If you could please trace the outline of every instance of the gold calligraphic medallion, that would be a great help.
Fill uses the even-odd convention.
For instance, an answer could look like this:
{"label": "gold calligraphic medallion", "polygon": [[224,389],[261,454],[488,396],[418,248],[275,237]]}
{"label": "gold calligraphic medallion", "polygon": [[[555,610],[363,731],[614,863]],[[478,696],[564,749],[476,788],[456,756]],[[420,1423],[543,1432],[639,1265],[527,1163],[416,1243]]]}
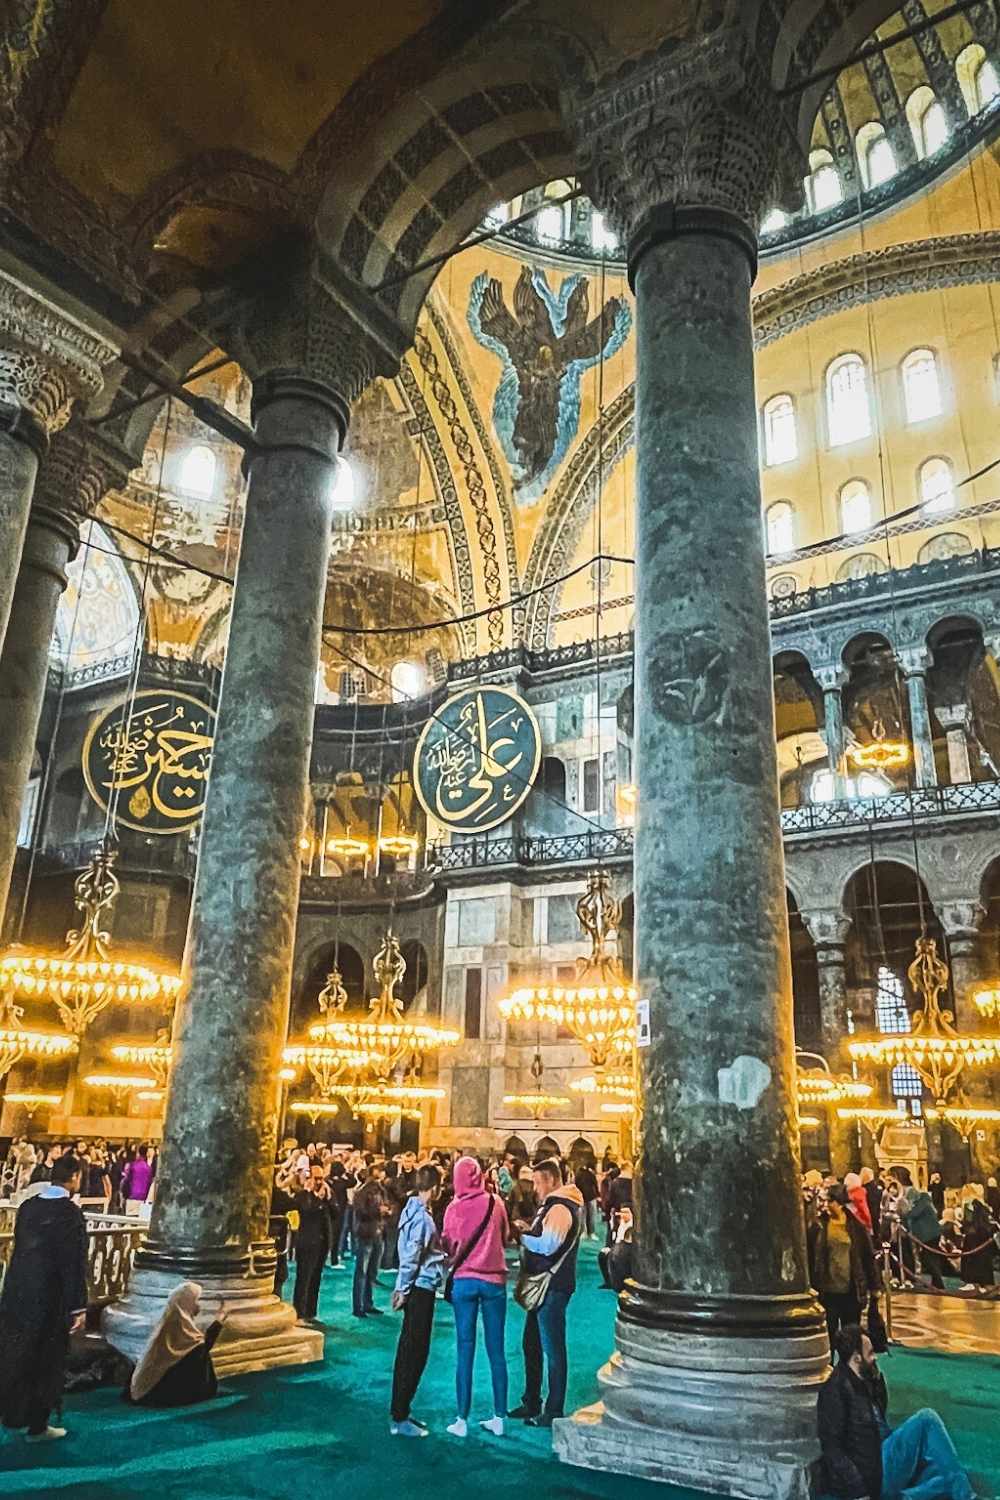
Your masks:
{"label": "gold calligraphic medallion", "polygon": [[215,728],[216,711],[194,696],[168,688],[138,691],[131,707],[126,700],[97,717],[90,729],[83,748],[82,767],[87,790],[103,810],[113,802],[119,824],[150,834],[169,835],[186,832],[200,820],[204,807]]}
{"label": "gold calligraphic medallion", "polygon": [[531,708],[516,694],[505,687],[487,686],[466,689],[451,697],[425,726],[415,750],[413,780],[419,801],[430,816],[455,832],[474,833],[492,829],[507,820],[524,803],[536,776],[541,756],[541,735]]}

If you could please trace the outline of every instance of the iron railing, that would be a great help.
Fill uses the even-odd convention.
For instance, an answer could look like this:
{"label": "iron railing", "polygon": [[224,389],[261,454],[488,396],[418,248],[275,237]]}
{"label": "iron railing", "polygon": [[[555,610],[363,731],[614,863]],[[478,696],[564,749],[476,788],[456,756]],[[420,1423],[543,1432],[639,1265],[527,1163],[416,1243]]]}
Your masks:
{"label": "iron railing", "polygon": [[[126,1290],[135,1252],[148,1229],[134,1220],[127,1222],[115,1216],[87,1216],[87,1278],[88,1306],[96,1307],[103,1306],[123,1296]],[[14,1234],[12,1228],[0,1233],[0,1289],[13,1251]]]}

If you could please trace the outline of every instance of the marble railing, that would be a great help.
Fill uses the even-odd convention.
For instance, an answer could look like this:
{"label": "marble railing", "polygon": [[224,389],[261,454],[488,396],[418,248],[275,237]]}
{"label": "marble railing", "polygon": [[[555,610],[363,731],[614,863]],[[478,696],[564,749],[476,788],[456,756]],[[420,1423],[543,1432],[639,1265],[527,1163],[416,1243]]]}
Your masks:
{"label": "marble railing", "polygon": [[[135,1220],[112,1215],[87,1215],[87,1274],[88,1306],[102,1306],[122,1296],[126,1290],[135,1252],[146,1231],[146,1225]],[[13,1207],[0,1205],[0,1288],[13,1250]]]}

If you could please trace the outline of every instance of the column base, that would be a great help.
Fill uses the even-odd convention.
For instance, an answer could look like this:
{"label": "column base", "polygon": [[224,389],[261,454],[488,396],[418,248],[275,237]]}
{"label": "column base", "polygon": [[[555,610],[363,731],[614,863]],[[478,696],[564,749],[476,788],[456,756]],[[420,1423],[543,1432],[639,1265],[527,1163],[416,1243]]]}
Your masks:
{"label": "column base", "polygon": [[[229,1315],[213,1351],[213,1364],[219,1376],[231,1376],[270,1368],[322,1361],[324,1352],[323,1332],[298,1325],[294,1308],[273,1294],[273,1276],[200,1275],[196,1278],[203,1289],[204,1323],[211,1321],[221,1301]],[[135,1362],[164,1310],[168,1297],[184,1277],[161,1269],[134,1267],[126,1295],[104,1311],[102,1332],[110,1345]]]}
{"label": "column base", "polygon": [[619,1316],[616,1331],[617,1351],[598,1374],[603,1400],[553,1424],[553,1450],[563,1462],[594,1469],[602,1469],[748,1500],[809,1500],[811,1469],[819,1455],[816,1427],[816,1395],[829,1373],[829,1346],[824,1326],[814,1323],[780,1336],[744,1336],[730,1332],[681,1333],[629,1323]]}

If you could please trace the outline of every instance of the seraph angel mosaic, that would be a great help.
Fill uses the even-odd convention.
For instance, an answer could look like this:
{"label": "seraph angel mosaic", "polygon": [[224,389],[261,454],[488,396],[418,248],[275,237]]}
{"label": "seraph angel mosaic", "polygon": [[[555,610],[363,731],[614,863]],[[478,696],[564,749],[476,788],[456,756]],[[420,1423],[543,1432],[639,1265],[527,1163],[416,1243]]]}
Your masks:
{"label": "seraph angel mosaic", "polygon": [[501,358],[503,370],[493,404],[493,421],[513,474],[516,502],[530,505],[541,495],[577,433],[580,414],[580,383],[583,372],[622,348],[633,321],[625,298],[610,297],[601,312],[589,318],[589,282],[580,273],[564,278],[556,292],[552,291],[543,270],[524,266],[516,284],[510,310],[501,283],[484,272],[473,282],[468,311],[469,325],[478,342]]}

